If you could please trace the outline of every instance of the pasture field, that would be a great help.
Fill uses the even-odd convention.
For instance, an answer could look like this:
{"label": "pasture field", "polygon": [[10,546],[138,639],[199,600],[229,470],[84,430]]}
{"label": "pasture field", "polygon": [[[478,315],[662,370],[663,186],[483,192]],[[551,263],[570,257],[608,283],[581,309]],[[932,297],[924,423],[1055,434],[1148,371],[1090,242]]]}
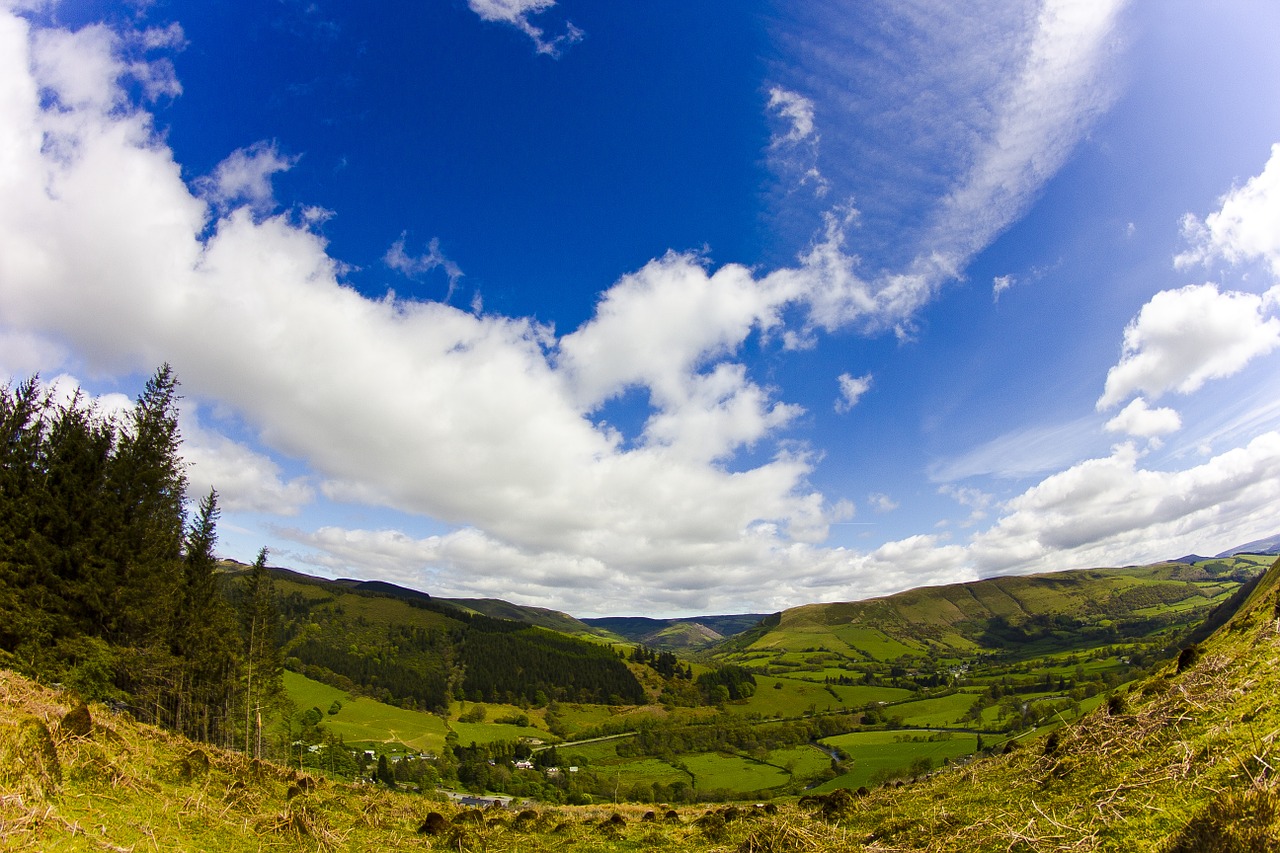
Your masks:
{"label": "pasture field", "polygon": [[532,738],[542,740],[555,740],[552,736],[546,732],[531,726],[521,726],[489,722],[467,723],[452,721],[448,724],[458,736],[458,743],[462,745],[491,743],[498,741],[514,741],[523,738]]}
{"label": "pasture field", "polygon": [[857,685],[830,685],[834,691],[840,695],[846,705],[852,708],[860,707],[874,702],[889,704],[911,698],[913,691],[902,688],[879,686]]}
{"label": "pasture field", "polygon": [[964,717],[978,697],[974,693],[959,692],[953,694],[919,700],[895,705],[885,709],[887,715],[901,718],[902,725],[928,727],[939,727],[960,726]]}
{"label": "pasture field", "polygon": [[848,625],[829,629],[830,634],[837,638],[847,647],[873,660],[888,661],[904,656],[918,655],[921,651],[921,646],[914,644],[909,645],[888,635],[879,629],[864,625]]}
{"label": "pasture field", "polygon": [[696,789],[703,791],[723,789],[742,794],[783,786],[790,782],[791,776],[784,770],[734,754],[710,752],[681,756],[679,761],[694,778]]}
{"label": "pasture field", "polygon": [[756,692],[744,702],[730,702],[724,708],[731,713],[745,715],[758,715],[767,719],[801,716],[810,711],[844,710],[847,706],[825,690],[824,685],[796,678],[756,675]]}
{"label": "pasture field", "polygon": [[[440,752],[444,747],[448,728],[440,717],[425,712],[402,709],[365,697],[354,697],[340,690],[286,670],[283,675],[285,692],[300,710],[316,707],[325,712],[321,724],[324,730],[348,743],[402,744],[417,750]],[[337,714],[329,715],[327,711],[336,699],[342,705]]]}
{"label": "pasture field", "polygon": [[[590,765],[588,769],[598,778],[605,788],[615,790],[620,797],[626,797],[638,787],[642,788],[656,784],[666,786],[679,782],[689,785],[693,779],[689,773],[665,761],[655,758],[638,758],[623,760],[616,759],[611,763]],[[649,794],[645,793],[643,798],[648,799]]]}
{"label": "pasture field", "polygon": [[941,733],[942,740],[930,740],[930,732],[908,730],[904,731],[875,731],[857,732],[824,739],[823,744],[841,749],[851,757],[853,767],[851,771],[813,788],[811,793],[823,793],[839,788],[854,788],[870,786],[891,774],[904,773],[917,761],[928,760],[935,767],[941,766],[945,758],[952,761],[973,754],[977,748],[977,735],[968,733]]}
{"label": "pasture field", "polygon": [[795,778],[806,779],[815,777],[830,767],[831,759],[827,753],[812,745],[806,744],[798,746],[770,751],[765,759],[766,763],[781,767],[789,771]]}

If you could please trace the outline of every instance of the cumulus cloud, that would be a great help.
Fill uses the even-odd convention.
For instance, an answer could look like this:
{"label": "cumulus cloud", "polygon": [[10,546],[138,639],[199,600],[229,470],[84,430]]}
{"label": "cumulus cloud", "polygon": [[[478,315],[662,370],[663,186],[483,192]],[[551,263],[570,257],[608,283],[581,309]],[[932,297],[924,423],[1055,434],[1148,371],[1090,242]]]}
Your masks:
{"label": "cumulus cloud", "polygon": [[960,524],[965,527],[970,527],[987,518],[989,509],[995,501],[994,496],[972,487],[959,486],[954,484],[945,484],[938,489],[939,494],[945,495],[971,511],[969,516]]}
{"label": "cumulus cloud", "polygon": [[837,413],[844,413],[850,411],[858,402],[862,396],[871,388],[872,380],[871,374],[867,374],[860,377],[854,377],[846,372],[837,377],[841,396],[836,400],[834,408]]}
{"label": "cumulus cloud", "polygon": [[[108,80],[91,98],[117,107],[76,112],[43,104],[28,60],[31,36],[23,20],[4,14],[0,26],[0,297],[8,340],[61,341],[95,372],[144,372],[170,360],[194,401],[216,401],[236,414],[274,452],[307,462],[312,479],[288,478],[263,452],[219,437],[202,423],[192,450],[201,480],[217,481],[229,504],[288,514],[310,501],[313,488],[332,498],[394,508],[478,530],[496,553],[598,562],[621,579],[642,566],[673,589],[691,583],[707,565],[736,560],[755,565],[769,549],[822,540],[832,512],[805,482],[814,462],[802,448],[771,449],[758,464],[735,471],[721,463],[791,422],[802,411],[753,381],[731,358],[752,331],[773,329],[781,306],[800,295],[792,279],[757,278],[744,267],[726,266],[712,272],[696,256],[672,255],[657,259],[606,292],[592,320],[564,338],[528,319],[471,315],[439,302],[364,298],[339,280],[341,267],[306,221],[268,213],[270,177],[286,160],[270,145],[238,151],[201,188],[224,205],[209,206],[182,181],[180,170],[142,110],[121,108],[110,84],[120,80],[120,68],[81,51],[64,60],[94,62]],[[637,445],[628,449],[590,418],[598,406],[631,386],[647,389],[654,412]],[[56,151],[44,143],[51,126],[61,133]]]}
{"label": "cumulus cloud", "polygon": [[882,513],[887,513],[899,508],[900,504],[888,495],[883,493],[873,493],[868,496],[868,501],[875,512]]}
{"label": "cumulus cloud", "polygon": [[1124,331],[1121,360],[1108,371],[1104,392],[1097,402],[1098,410],[1112,408],[1139,391],[1153,400],[1170,391],[1189,395],[1210,380],[1234,375],[1254,359],[1280,346],[1280,319],[1273,315],[1280,289],[1274,289],[1265,295],[1220,290],[1210,283],[1159,292],[1153,296]]}
{"label": "cumulus cloud", "polygon": [[1001,517],[991,528],[975,535],[967,548],[972,564],[982,576],[1123,562],[1140,563],[1195,549],[1222,549],[1275,528],[1273,507],[1280,494],[1280,433],[1272,431],[1258,436],[1246,446],[1222,453],[1195,467],[1177,471],[1146,470],[1137,465],[1141,454],[1129,444],[1120,445],[1107,457],[1087,460],[1049,477],[1003,505]]}
{"label": "cumulus cloud", "polygon": [[1280,276],[1280,143],[1272,145],[1270,157],[1262,172],[1222,197],[1219,209],[1201,221],[1189,213],[1183,219],[1183,232],[1191,248],[1175,257],[1175,265],[1180,268],[1203,263],[1219,258],[1233,264],[1256,260],[1266,263],[1274,275]]}
{"label": "cumulus cloud", "polygon": [[1105,424],[1105,430],[1112,432],[1122,432],[1132,436],[1154,438],[1175,432],[1181,428],[1181,418],[1175,410],[1168,408],[1151,409],[1144,398],[1138,396],[1114,417]]}
{"label": "cumulus cloud", "polygon": [[530,17],[547,11],[556,6],[555,0],[468,0],[468,7],[483,20],[506,24],[517,28],[532,40],[538,53],[557,57],[562,46],[579,41],[585,36],[582,30],[566,21],[565,32],[556,37],[548,38],[542,29],[531,23]]}

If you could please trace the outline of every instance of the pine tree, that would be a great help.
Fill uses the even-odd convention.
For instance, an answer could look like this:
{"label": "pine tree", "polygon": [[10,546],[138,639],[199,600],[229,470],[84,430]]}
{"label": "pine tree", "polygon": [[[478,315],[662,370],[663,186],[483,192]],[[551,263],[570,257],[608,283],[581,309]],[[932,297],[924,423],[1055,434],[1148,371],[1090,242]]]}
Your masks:
{"label": "pine tree", "polygon": [[282,691],[282,657],[277,641],[279,614],[273,579],[266,568],[267,548],[261,548],[245,584],[240,604],[241,630],[245,645],[245,732],[245,752],[261,758],[262,746],[262,712],[275,704]]}
{"label": "pine tree", "polygon": [[179,453],[180,440],[177,406],[177,380],[166,363],[151,377],[128,417],[107,477],[114,497],[112,522],[115,532],[108,549],[116,571],[104,634],[109,641],[129,645],[151,645],[162,639],[164,626],[155,613],[173,612],[182,587],[180,570],[185,521],[185,472]]}
{"label": "pine tree", "polygon": [[201,501],[196,515],[185,538],[182,592],[171,631],[173,652],[182,660],[181,682],[177,691],[173,725],[180,731],[210,742],[226,742],[231,734],[231,714],[233,698],[238,686],[240,661],[234,619],[229,606],[219,587],[214,550],[219,512],[216,491],[212,489]]}

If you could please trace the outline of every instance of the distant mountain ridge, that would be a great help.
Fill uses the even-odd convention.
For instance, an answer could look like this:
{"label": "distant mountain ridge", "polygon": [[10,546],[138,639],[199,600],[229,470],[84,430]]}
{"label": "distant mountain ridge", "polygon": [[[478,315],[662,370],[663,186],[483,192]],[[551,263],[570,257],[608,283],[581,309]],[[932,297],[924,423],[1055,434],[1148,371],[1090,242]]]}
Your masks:
{"label": "distant mountain ridge", "polygon": [[1219,558],[1231,557],[1243,554],[1280,555],[1280,533],[1268,537],[1250,542],[1216,555]]}
{"label": "distant mountain ridge", "polygon": [[[779,613],[727,614],[669,618],[630,616],[577,618],[562,611],[490,598],[445,598],[385,581],[348,579],[327,580],[284,568],[274,568],[280,575],[300,582],[320,583],[344,588],[357,593],[380,595],[422,605],[427,602],[469,614],[518,622],[576,636],[641,644],[661,651],[692,652],[710,649],[728,641],[731,648],[748,645],[785,621],[790,625],[807,621],[820,612],[876,610],[885,607],[881,602],[927,599],[944,590],[962,590],[961,598],[975,597],[982,584],[997,587],[1022,587],[1026,578],[1048,578],[1052,587],[1075,582],[1084,571],[1112,572],[1125,570],[1077,570],[1028,576],[1012,575],[972,583],[908,590],[894,595],[860,601],[801,605]],[[1167,580],[1184,582],[1203,577],[1204,566],[1244,554],[1280,555],[1280,533],[1240,545],[1211,557],[1190,554],[1150,565],[1169,567]],[[986,617],[1018,618],[1021,606],[1005,614],[1001,605],[994,605]],[[889,624],[920,627],[916,619],[898,614],[889,617]],[[968,622],[964,615],[953,615],[948,621]],[[834,619],[839,624],[841,616],[823,616],[817,620]],[[235,560],[226,560],[225,564],[244,567]],[[971,605],[960,604],[961,610],[972,610]],[[983,619],[974,611],[969,618]]]}
{"label": "distant mountain ridge", "polygon": [[738,614],[734,615],[717,615],[662,619],[645,617],[603,617],[585,618],[581,621],[594,628],[606,631],[623,639],[660,650],[681,651],[694,651],[709,647],[754,627],[769,614]]}

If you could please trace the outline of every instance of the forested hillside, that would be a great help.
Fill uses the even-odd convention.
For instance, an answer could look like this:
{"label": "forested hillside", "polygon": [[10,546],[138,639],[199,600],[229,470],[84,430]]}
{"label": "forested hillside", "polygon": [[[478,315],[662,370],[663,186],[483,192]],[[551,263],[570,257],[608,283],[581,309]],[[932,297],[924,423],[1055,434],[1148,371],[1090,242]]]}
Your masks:
{"label": "forested hillside", "polygon": [[[645,699],[639,682],[609,646],[576,638],[535,625],[487,616],[458,607],[455,603],[390,585],[325,580],[273,568],[282,616],[280,639],[290,668],[342,689],[364,693],[390,704],[443,712],[454,699],[542,706],[553,700],[607,704],[637,704]],[[238,569],[229,572],[233,588],[246,573]]]}

